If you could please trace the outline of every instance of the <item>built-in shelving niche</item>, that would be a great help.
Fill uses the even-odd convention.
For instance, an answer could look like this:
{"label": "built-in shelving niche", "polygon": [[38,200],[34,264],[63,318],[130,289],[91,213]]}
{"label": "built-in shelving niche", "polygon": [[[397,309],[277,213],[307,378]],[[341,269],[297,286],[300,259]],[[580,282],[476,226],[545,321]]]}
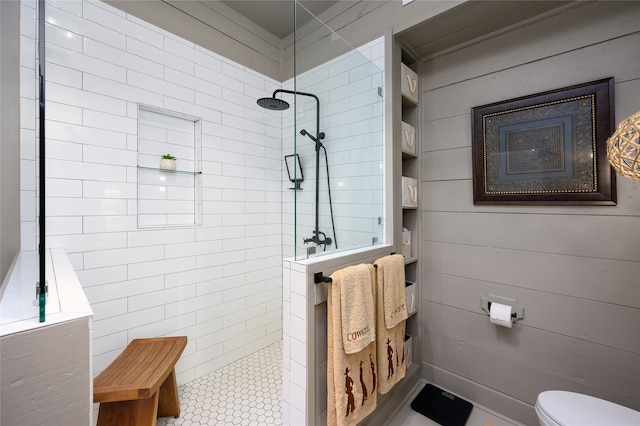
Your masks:
{"label": "built-in shelving niche", "polygon": [[[401,152],[402,218],[402,246],[405,257],[405,275],[408,283],[413,283],[412,296],[415,309],[407,321],[406,333],[411,337],[407,342],[407,351],[411,351],[410,357],[413,361],[413,366],[407,372],[415,371],[420,364],[420,323],[418,310],[420,291],[419,273],[420,269],[419,250],[420,231],[419,226],[420,211],[419,188],[420,143],[419,134],[419,101],[418,72],[419,64],[409,52],[400,47],[401,51],[401,60],[399,66],[400,76],[401,117],[394,123],[401,128],[399,134],[400,140],[395,143],[401,146],[395,149]],[[408,297],[407,304],[411,303]]]}
{"label": "built-in shelving niche", "polygon": [[[138,130],[137,151],[138,155],[137,182],[137,220],[138,228],[158,228],[192,226],[202,224],[201,118],[146,105],[138,104]],[[176,158],[176,170],[169,170],[159,167],[164,154],[170,154]]]}

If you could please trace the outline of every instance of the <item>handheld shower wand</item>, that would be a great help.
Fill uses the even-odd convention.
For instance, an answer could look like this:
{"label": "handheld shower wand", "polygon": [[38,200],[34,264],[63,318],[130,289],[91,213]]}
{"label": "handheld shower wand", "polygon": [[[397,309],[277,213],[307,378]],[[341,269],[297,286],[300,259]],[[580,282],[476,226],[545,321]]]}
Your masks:
{"label": "handheld shower wand", "polygon": [[[303,136],[307,136],[313,141],[317,144],[320,143],[318,144],[322,145],[320,141],[309,133],[304,129],[303,128],[300,132],[301,135]],[[324,132],[320,132],[319,135],[319,139],[321,140],[325,138],[325,134]]]}

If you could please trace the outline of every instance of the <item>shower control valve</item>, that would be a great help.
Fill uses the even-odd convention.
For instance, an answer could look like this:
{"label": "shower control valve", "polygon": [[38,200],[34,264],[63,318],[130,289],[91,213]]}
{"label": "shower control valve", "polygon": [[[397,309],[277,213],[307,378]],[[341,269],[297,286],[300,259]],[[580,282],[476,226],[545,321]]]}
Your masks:
{"label": "shower control valve", "polygon": [[326,246],[330,245],[332,244],[332,240],[330,237],[326,237],[326,234],[322,232],[318,231],[314,231],[314,236],[310,238],[304,238],[303,241],[304,244],[311,243],[313,243],[319,246],[324,245],[326,251]]}

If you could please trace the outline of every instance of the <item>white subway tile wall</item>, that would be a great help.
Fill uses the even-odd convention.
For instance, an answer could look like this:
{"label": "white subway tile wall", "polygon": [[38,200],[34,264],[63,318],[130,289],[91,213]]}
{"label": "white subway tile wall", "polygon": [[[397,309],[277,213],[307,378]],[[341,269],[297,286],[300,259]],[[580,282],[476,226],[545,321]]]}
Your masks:
{"label": "white subway tile wall", "polygon": [[[68,250],[94,310],[94,374],[101,372],[133,338],[185,334],[190,341],[177,367],[179,384],[188,382],[282,339],[281,147],[280,120],[261,112],[254,99],[279,87],[278,83],[98,1],[75,0],[46,3],[47,65],[47,245]],[[138,229],[137,215],[145,216],[144,224],[194,223],[194,188],[192,176],[172,176],[176,186],[166,186],[162,195],[155,180],[137,171],[137,165],[158,167],[147,154],[159,150],[158,141],[172,146],[168,152],[182,160],[179,167],[193,170],[198,158],[193,149],[193,135],[180,131],[165,131],[159,140],[158,129],[148,124],[153,118],[138,112],[138,103],[202,118],[202,226]],[[28,77],[23,84],[23,170],[22,189],[29,194],[22,207],[24,235],[35,240],[35,23],[34,3],[23,1],[23,48],[31,50],[23,54],[22,73]],[[147,199],[138,205],[138,197]]]}
{"label": "white subway tile wall", "polygon": [[[304,411],[305,329],[299,293],[290,288],[288,275],[283,281],[283,258],[293,254],[293,195],[283,167],[283,156],[293,148],[293,123],[283,124],[293,111],[278,115],[257,106],[255,101],[283,85],[99,1],[72,0],[46,3],[47,59],[47,246],[66,248],[95,312],[93,327],[94,375],[103,370],[133,338],[182,334],[190,339],[177,367],[178,382],[184,384],[282,339],[283,317],[292,339],[283,340],[284,350],[293,357],[284,374],[293,379],[292,388],[283,389],[284,398],[293,404],[286,416],[294,423]],[[382,75],[360,67],[364,63],[346,55],[308,74],[301,82],[320,96],[323,110],[321,120],[329,152],[338,236],[345,246],[360,245],[383,230],[365,211],[382,207],[381,184],[382,138],[374,134],[382,128],[382,111],[376,89],[382,84]],[[137,205],[141,194],[153,201],[153,189],[138,180],[138,152],[154,141],[152,128],[139,127],[139,103],[202,118],[202,226],[139,230],[136,216],[147,213]],[[21,51],[21,144],[22,237],[24,249],[36,248],[36,20],[35,1],[22,0]],[[298,147],[306,155],[305,176],[311,177],[298,207],[300,222],[313,224],[313,145],[305,139]],[[384,48],[380,39],[361,49],[368,59],[380,62]],[[329,229],[329,217],[326,191],[321,184],[321,228]],[[298,237],[310,236],[311,225],[298,231]],[[176,200],[192,196],[178,189]],[[315,108],[300,102],[299,110]],[[356,169],[366,175],[353,177]],[[176,223],[186,219],[176,214]],[[344,113],[355,114],[346,121]],[[283,86],[293,88],[292,80]]]}
{"label": "white subway tile wall", "polygon": [[37,246],[37,185],[36,158],[38,154],[37,143],[37,129],[36,124],[38,115],[37,106],[38,80],[36,70],[37,59],[36,38],[36,2],[22,2],[20,13],[20,130],[20,214],[21,250],[35,250]]}

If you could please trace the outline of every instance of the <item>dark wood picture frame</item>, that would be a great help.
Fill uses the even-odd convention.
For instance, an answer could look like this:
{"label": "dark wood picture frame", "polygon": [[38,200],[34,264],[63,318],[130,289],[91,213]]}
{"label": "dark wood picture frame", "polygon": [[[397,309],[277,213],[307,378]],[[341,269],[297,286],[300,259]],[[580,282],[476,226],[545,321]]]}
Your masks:
{"label": "dark wood picture frame", "polygon": [[475,205],[492,204],[534,205],[615,205],[617,201],[615,173],[606,159],[606,141],[614,130],[614,86],[612,77],[604,79],[472,108],[471,113],[472,121],[473,195]]}

